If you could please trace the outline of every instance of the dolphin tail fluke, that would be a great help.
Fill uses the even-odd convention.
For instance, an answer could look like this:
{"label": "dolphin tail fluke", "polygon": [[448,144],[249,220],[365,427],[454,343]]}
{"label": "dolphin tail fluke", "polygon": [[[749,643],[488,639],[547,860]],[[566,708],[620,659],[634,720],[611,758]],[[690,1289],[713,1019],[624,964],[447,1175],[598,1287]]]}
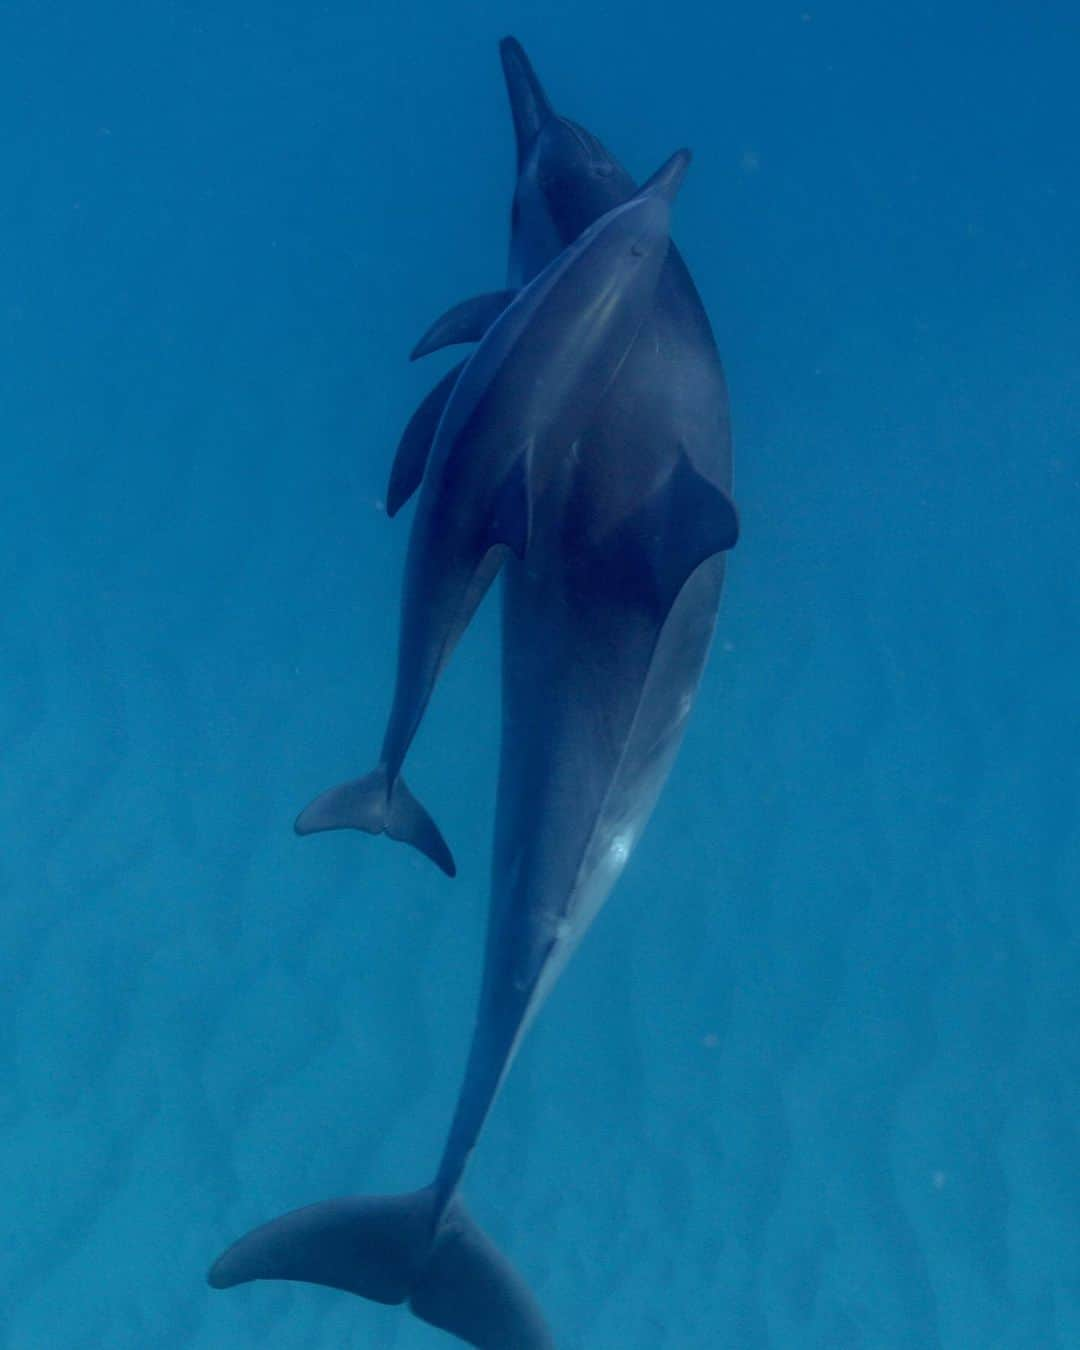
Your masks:
{"label": "dolphin tail fluke", "polygon": [[454,1199],[436,1226],[437,1195],[434,1187],[401,1196],[345,1198],[308,1206],[256,1228],[228,1248],[211,1267],[207,1278],[213,1288],[226,1288],[259,1279],[300,1281],[332,1287],[386,1304],[407,1304],[418,1317],[480,1350],[554,1350],[554,1342],[536,1301],[520,1276],[468,1215],[460,1200]]}
{"label": "dolphin tail fluke", "polygon": [[433,819],[399,775],[389,789],[386,770],[382,766],[364,777],[338,785],[319,795],[297,817],[294,830],[301,835],[348,828],[375,834],[386,834],[393,839],[410,844],[428,857],[449,876],[456,876],[456,867],[450,850]]}

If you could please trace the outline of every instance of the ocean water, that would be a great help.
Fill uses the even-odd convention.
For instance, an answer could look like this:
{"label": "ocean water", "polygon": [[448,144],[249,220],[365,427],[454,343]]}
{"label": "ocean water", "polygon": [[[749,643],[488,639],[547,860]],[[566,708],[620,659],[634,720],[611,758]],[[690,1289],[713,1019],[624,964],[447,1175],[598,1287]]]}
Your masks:
{"label": "ocean water", "polygon": [[396,435],[444,358],[410,369],[404,354],[430,320],[458,298],[503,284],[513,150],[495,43],[519,35],[559,109],[590,127],[640,177],[683,143],[696,157],[678,206],[677,234],[713,321],[731,388],[742,539],[732,558],[715,650],[680,761],[631,866],[532,1033],[485,1133],[467,1183],[471,1208],[530,1280],[566,1350],[1067,1350],[1080,1345],[1080,717],[1080,195],[1074,167],[1079,16],[1075,5],[766,3],[301,4],[11,1],[0,8],[0,428],[0,820],[0,1344],[4,1350],[292,1350],[328,1346],[423,1350],[452,1342],[403,1313],[306,1285],[208,1290],[205,1266],[239,1232],[290,1207],[344,1192],[412,1188],[430,1177],[458,1087],[480,967],[498,734],[497,622],[490,600],[440,685],[410,772],[454,844],[461,875],[451,884],[409,850],[353,835],[297,841],[290,820],[314,793],[373,759],[389,695],[406,527],[380,510]]}

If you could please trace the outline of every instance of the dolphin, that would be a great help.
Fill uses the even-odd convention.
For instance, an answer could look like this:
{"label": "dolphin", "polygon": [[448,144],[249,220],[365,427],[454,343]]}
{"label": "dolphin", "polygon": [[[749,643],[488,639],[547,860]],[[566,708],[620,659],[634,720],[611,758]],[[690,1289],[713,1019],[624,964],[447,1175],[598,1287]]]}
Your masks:
{"label": "dolphin", "polygon": [[[737,542],[738,520],[730,495],[731,461],[726,389],[712,334],[689,273],[672,246],[667,252],[647,320],[570,453],[558,457],[533,515],[526,558],[509,557],[503,570],[503,732],[486,959],[472,1043],[454,1117],[434,1182],[411,1195],[338,1199],[294,1212],[250,1232],[219,1257],[208,1277],[217,1288],[270,1277],[321,1283],[387,1303],[408,1303],[416,1315],[480,1350],[554,1350],[554,1336],[526,1284],[468,1214],[460,1194],[461,1179],[493,1101],[529,1025],[622,871],[663,785],[681,740],[714,629],[723,575],[723,553]],[[518,43],[508,38],[501,47],[519,153],[511,241],[510,290],[526,284],[597,220],[634,195],[634,182],[593,136],[554,113]],[[482,297],[451,310],[419,346],[482,339],[498,300]]]}
{"label": "dolphin", "polygon": [[[595,221],[519,291],[498,296],[502,306],[460,372],[442,381],[410,421],[391,474],[389,505],[395,511],[422,480],[407,556],[395,692],[378,765],[372,773],[322,792],[296,819],[298,834],[350,827],[412,843],[452,876],[455,869],[451,853],[433,820],[405,784],[400,770],[441,671],[509,551],[525,557],[537,498],[543,494],[560,456],[568,454],[621,365],[649,311],[670,241],[670,208],[690,159],[682,150],[669,159],[639,193]],[[455,322],[451,312],[430,341],[441,343]],[[425,451],[425,429],[434,422],[434,430]],[[486,318],[497,308],[487,300]]]}

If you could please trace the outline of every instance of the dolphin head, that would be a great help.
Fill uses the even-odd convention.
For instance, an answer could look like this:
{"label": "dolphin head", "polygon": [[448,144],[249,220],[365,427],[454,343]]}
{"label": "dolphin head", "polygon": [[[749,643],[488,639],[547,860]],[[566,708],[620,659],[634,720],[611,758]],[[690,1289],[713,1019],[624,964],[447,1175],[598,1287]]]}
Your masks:
{"label": "dolphin head", "polygon": [[614,253],[619,259],[616,271],[620,285],[637,285],[650,302],[670,245],[671,209],[686,173],[691,158],[689,150],[680,150],[670,157],[629,201],[611,210],[587,232],[582,241],[591,240],[598,253]]}
{"label": "dolphin head", "polygon": [[556,114],[522,46],[510,36],[499,45],[514,127],[517,152],[517,175],[511,219],[510,281],[514,286],[526,283],[600,216],[630,198],[635,190],[632,178],[596,137],[579,125]]}

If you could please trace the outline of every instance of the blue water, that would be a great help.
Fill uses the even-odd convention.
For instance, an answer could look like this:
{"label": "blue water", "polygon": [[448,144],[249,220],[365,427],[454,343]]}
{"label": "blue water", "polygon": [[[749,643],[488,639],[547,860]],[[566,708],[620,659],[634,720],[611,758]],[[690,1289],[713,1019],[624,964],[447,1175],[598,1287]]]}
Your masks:
{"label": "blue water", "polygon": [[1080,1345],[1080,718],[1080,286],[1075,87],[1080,25],[1075,4],[640,3],[376,4],[14,3],[0,10],[0,445],[0,819],[0,1344],[7,1350],[227,1350],[339,1346],[418,1350],[452,1343],[403,1314],[318,1288],[262,1285],[214,1294],[203,1273],[226,1240],[283,1209],[341,1192],[406,1189],[430,1176],[458,1085],[481,958],[498,728],[495,607],[489,603],[442,682],[411,771],[453,843],[462,874],[451,884],[410,851],[353,835],[296,841],[289,822],[313,793],[372,760],[389,694],[405,527],[379,509],[402,422],[449,357],[410,369],[403,354],[452,301],[502,284],[513,151],[495,45],[505,31],[522,38],[558,107],[598,133],[639,176],[684,142],[696,150],[676,229],[714,324],[731,385],[743,538],[733,558],[714,655],[681,759],[634,862],[532,1034],[487,1129],[467,1186],[473,1210],[533,1283],[566,1350],[1067,1350]]}

